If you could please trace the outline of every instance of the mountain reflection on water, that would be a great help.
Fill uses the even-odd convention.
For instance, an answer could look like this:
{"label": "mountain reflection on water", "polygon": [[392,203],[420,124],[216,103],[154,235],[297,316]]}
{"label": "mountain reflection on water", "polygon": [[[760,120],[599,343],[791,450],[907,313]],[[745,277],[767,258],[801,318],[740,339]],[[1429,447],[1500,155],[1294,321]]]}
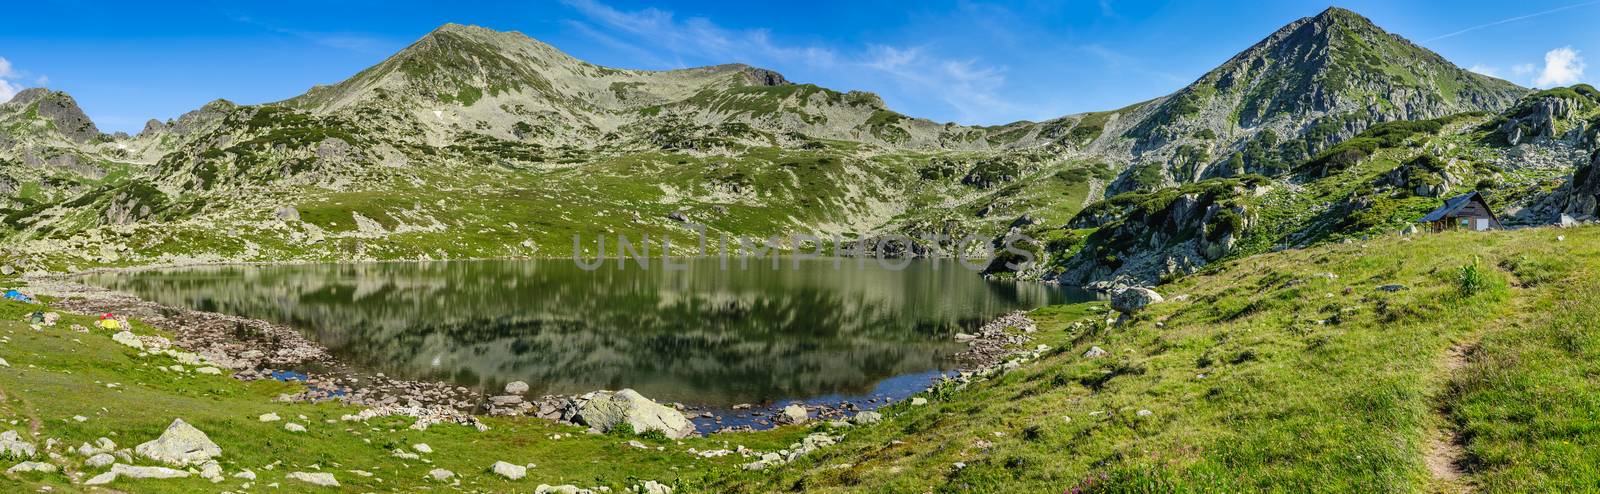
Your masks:
{"label": "mountain reflection on water", "polygon": [[875,382],[898,375],[946,369],[963,346],[952,342],[953,333],[971,329],[1004,312],[1062,302],[1075,295],[1046,285],[989,281],[950,262],[919,261],[900,271],[846,261],[838,270],[830,260],[791,265],[722,269],[715,260],[690,261],[686,271],[607,266],[584,272],[569,260],[491,261],[198,267],[88,275],[88,282],[161,303],[272,321],[299,328],[357,367],[394,376],[437,379],[493,389],[513,380],[527,381],[536,393],[573,393],[630,387],[656,399],[713,405],[869,392]]}

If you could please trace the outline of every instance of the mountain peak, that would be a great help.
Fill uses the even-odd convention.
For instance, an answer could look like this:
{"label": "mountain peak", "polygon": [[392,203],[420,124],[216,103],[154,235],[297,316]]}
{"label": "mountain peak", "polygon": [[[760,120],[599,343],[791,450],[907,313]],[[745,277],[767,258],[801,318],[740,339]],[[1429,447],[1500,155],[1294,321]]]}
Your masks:
{"label": "mountain peak", "polygon": [[16,109],[25,108],[38,117],[48,121],[61,136],[80,144],[88,142],[101,134],[99,130],[68,93],[35,87],[20,91],[9,101],[0,106]]}
{"label": "mountain peak", "polygon": [[1313,18],[1318,20],[1329,21],[1341,20],[1366,22],[1370,24],[1372,22],[1363,16],[1353,11],[1335,6],[1331,6]]}

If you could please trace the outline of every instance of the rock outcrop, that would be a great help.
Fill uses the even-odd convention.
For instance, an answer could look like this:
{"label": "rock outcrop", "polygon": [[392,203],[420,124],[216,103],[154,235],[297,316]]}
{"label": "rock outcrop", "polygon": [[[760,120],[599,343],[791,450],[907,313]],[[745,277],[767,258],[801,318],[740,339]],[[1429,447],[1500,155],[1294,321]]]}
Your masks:
{"label": "rock outcrop", "polygon": [[620,391],[597,391],[574,398],[568,403],[564,418],[572,422],[588,426],[603,433],[623,424],[628,424],[636,432],[641,433],[650,430],[657,430],[673,438],[683,438],[695,433],[694,426],[681,412],[648,399],[631,389],[624,389]]}
{"label": "rock outcrop", "polygon": [[180,419],[175,419],[158,439],[137,445],[134,450],[140,455],[150,459],[177,466],[187,466],[193,464],[200,464],[221,455],[221,448],[209,439],[206,434]]}

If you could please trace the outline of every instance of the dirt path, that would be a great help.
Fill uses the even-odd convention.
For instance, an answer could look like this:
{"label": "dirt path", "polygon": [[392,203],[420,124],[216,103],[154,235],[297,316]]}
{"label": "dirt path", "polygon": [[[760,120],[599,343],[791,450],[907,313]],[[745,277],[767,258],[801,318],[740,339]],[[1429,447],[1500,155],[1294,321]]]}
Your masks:
{"label": "dirt path", "polygon": [[[1440,405],[1435,408],[1441,428],[1430,434],[1428,448],[1425,458],[1425,463],[1434,481],[1434,492],[1459,493],[1472,492],[1471,484],[1466,481],[1467,471],[1465,467],[1468,457],[1460,432],[1454,428],[1450,417],[1451,411],[1444,399],[1444,389],[1434,398]],[[1476,346],[1478,337],[1485,331],[1481,330],[1470,341],[1455,345],[1446,353],[1443,359],[1444,383],[1446,387],[1468,363],[1468,356]]]}
{"label": "dirt path", "polygon": [[1485,334],[1508,327],[1517,327],[1527,323],[1530,293],[1519,285],[1513,274],[1502,270],[1511,285],[1506,311],[1501,316],[1482,326],[1446,351],[1440,358],[1439,368],[1441,373],[1438,388],[1432,399],[1438,428],[1430,433],[1424,461],[1433,481],[1429,492],[1442,493],[1468,493],[1474,490],[1470,478],[1470,458],[1463,435],[1452,419],[1453,409],[1449,394],[1451,386],[1471,362],[1478,345]]}

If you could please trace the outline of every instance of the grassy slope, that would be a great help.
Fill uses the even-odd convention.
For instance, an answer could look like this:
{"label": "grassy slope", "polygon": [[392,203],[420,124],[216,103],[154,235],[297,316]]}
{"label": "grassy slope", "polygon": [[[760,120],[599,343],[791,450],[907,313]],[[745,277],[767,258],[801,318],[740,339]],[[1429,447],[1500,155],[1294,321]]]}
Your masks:
{"label": "grassy slope", "polygon": [[[596,235],[627,234],[631,239],[672,237],[676,247],[695,245],[694,233],[667,216],[682,210],[692,222],[708,225],[712,234],[763,236],[796,234],[867,233],[910,217],[953,217],[985,236],[1000,233],[1011,220],[1027,211],[1048,221],[1064,221],[1079,209],[1089,188],[1086,180],[1063,180],[1051,168],[994,190],[980,190],[957,183],[965,168],[952,177],[918,178],[918,167],[932,156],[910,152],[858,157],[843,149],[800,151],[753,147],[735,157],[656,152],[597,156],[579,166],[550,169],[477,168],[424,170],[411,179],[396,178],[343,191],[298,190],[215,200],[218,208],[194,219],[101,228],[97,232],[110,242],[87,240],[83,233],[71,235],[78,244],[42,258],[52,268],[142,265],[158,262],[163,255],[264,261],[364,259],[563,257],[570,255],[573,235],[581,235],[591,249]],[[273,209],[281,205],[295,205],[302,221],[327,233],[322,242],[291,242],[286,229],[277,227]],[[375,221],[389,232],[378,234],[357,233],[354,213]],[[100,260],[102,244],[129,246],[116,259]],[[992,217],[977,221],[972,212],[994,203]]]}
{"label": "grassy slope", "polygon": [[[336,475],[346,492],[412,490],[438,484],[423,478],[431,468],[446,468],[463,478],[461,488],[491,492],[529,491],[539,483],[613,487],[614,493],[643,479],[670,482],[682,475],[703,475],[707,465],[731,465],[740,461],[739,455],[704,460],[684,452],[690,447],[707,450],[744,445],[769,452],[785,447],[806,431],[794,428],[756,434],[684,440],[683,444],[638,438],[651,446],[664,446],[666,451],[642,450],[626,445],[627,438],[584,434],[581,428],[528,419],[485,419],[491,430],[481,433],[464,426],[436,425],[425,431],[410,431],[407,419],[376,419],[365,423],[336,421],[355,409],[331,404],[274,403],[277,394],[294,392],[299,385],[272,381],[240,382],[227,377],[157,371],[156,367],[177,363],[168,357],[138,357],[135,352],[112,341],[102,329],[86,335],[67,330],[70,323],[89,325],[87,318],[68,317],[60,324],[37,333],[18,321],[35,307],[13,302],[0,303],[0,335],[10,340],[0,345],[0,355],[12,365],[0,368],[0,429],[18,430],[42,449],[46,438],[57,438],[69,472],[85,471],[79,482],[103,470],[82,468],[83,457],[64,450],[106,435],[124,449],[155,438],[175,418],[181,418],[207,433],[223,450],[220,461],[229,480],[215,485],[198,478],[169,480],[117,481],[107,487],[140,492],[212,492],[239,488],[245,481],[230,476],[244,468],[258,473],[257,489],[278,481],[297,492],[312,487],[282,478],[290,471],[312,471],[313,463]],[[0,475],[0,492],[35,491],[40,485],[52,485],[58,493],[78,490],[64,473]],[[527,479],[511,482],[486,472],[491,464],[503,460],[518,464],[534,463]],[[421,442],[432,445],[431,464],[391,457],[388,451]],[[310,432],[294,434],[282,429],[285,422],[303,423]],[[255,417],[272,411],[285,418],[283,422],[261,423]],[[366,479],[349,472],[350,468],[372,472],[376,476]],[[570,438],[550,440],[554,433],[573,434]],[[263,467],[281,459],[283,463],[271,471]],[[82,423],[70,419],[77,414],[90,418]],[[139,324],[137,333],[156,333]]]}
{"label": "grassy slope", "polygon": [[[1590,316],[1600,310],[1592,276],[1600,271],[1600,228],[1393,237],[1247,258],[1162,288],[1167,295],[1186,294],[1189,299],[1156,305],[1129,328],[1106,329],[1086,305],[1039,310],[1043,340],[1065,351],[924,407],[900,406],[884,424],[853,434],[844,444],[773,474],[751,475],[717,487],[752,492],[804,490],[827,492],[1059,492],[1081,486],[1094,491],[1250,491],[1409,492],[1442,489],[1424,465],[1431,435],[1460,421],[1479,474],[1468,478],[1492,491],[1592,489],[1595,399],[1592,383],[1600,341]],[[1452,348],[1483,339],[1470,364],[1453,377],[1446,358]],[[1476,265],[1482,282],[1464,290],[1460,277],[1468,265]],[[1096,360],[1080,357],[1092,345],[1112,354]],[[1394,282],[1410,288],[1390,294],[1376,288]],[[1555,272],[1542,284],[1527,283],[1537,272]]]}
{"label": "grassy slope", "polygon": [[[1183,298],[1154,306],[1128,328],[1106,328],[1102,302],[1039,309],[1036,342],[1059,348],[1040,361],[963,390],[936,392],[927,406],[894,405],[883,424],[849,431],[844,443],[773,472],[736,471],[737,457],[694,461],[684,450],[725,447],[723,437],[690,440],[659,453],[628,448],[622,438],[583,435],[575,429],[526,420],[491,419],[487,434],[445,425],[423,432],[407,431],[402,420],[327,424],[322,421],[350,411],[333,405],[279,404],[270,399],[292,386],[154,371],[169,360],[138,358],[101,334],[76,334],[58,326],[38,334],[15,322],[0,323],[9,368],[0,368],[0,421],[18,420],[17,431],[38,424],[37,443],[53,436],[72,446],[108,434],[124,448],[152,438],[175,416],[193,422],[223,446],[226,471],[249,468],[261,475],[260,486],[315,463],[337,473],[350,491],[418,487],[428,469],[441,466],[465,476],[464,486],[492,490],[524,489],[539,482],[624,487],[633,479],[679,480],[683,491],[1058,492],[1080,486],[1097,491],[1424,491],[1442,488],[1424,464],[1437,430],[1457,431],[1467,447],[1470,481],[1489,492],[1591,489],[1600,437],[1593,427],[1600,397],[1592,383],[1600,356],[1600,336],[1591,321],[1600,313],[1600,228],[1393,237],[1263,255],[1223,264],[1160,289]],[[494,460],[538,463],[527,481],[508,484],[482,472]],[[806,431],[792,427],[731,440],[758,449],[778,449]],[[294,435],[253,418],[270,410],[284,416],[307,415],[308,435]],[[439,451],[427,465],[391,458],[388,449],[424,441]],[[217,490],[201,479],[136,483],[138,491]],[[66,476],[32,474],[0,482],[48,483],[70,491]],[[13,322],[32,307],[5,302],[0,319]],[[1476,266],[1479,281],[1467,289],[1461,280],[1466,266]],[[1112,352],[1099,360],[1080,357],[1092,345]],[[384,482],[356,477],[345,469],[371,470]],[[1452,349],[1466,353],[1465,365],[1451,365]],[[575,438],[550,442],[549,433],[576,432]],[[1377,288],[1393,282],[1409,288],[1392,294]],[[281,458],[286,464],[270,472],[261,467]]]}

